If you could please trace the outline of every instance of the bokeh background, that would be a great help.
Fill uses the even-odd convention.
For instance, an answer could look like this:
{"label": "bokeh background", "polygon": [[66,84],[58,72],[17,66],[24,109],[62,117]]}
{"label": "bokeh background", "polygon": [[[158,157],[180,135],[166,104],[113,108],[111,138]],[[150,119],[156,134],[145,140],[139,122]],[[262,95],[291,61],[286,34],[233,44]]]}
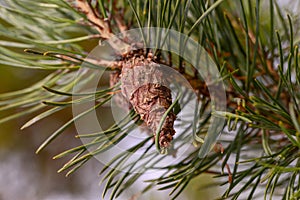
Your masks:
{"label": "bokeh background", "polygon": [[[28,128],[20,131],[21,126],[35,115],[15,119],[0,125],[0,200],[97,200],[102,199],[101,194],[103,188],[99,185],[100,177],[97,175],[103,166],[98,160],[93,159],[71,176],[66,178],[64,173],[57,173],[57,171],[68,159],[63,159],[53,160],[52,157],[65,150],[75,146],[81,145],[81,141],[75,138],[76,132],[75,127],[68,128],[65,132],[38,155],[34,154],[36,150],[43,141],[45,139],[60,126],[72,118],[72,110],[68,109],[57,113],[43,120]],[[0,93],[3,93],[22,89],[33,84],[47,75],[48,71],[16,68],[5,66],[0,64]],[[203,175],[193,181],[185,192],[178,199],[213,199],[221,194],[220,189],[214,181],[211,175]],[[167,199],[168,193],[154,190],[137,199]],[[141,183],[127,191],[125,196],[120,199],[129,199],[142,190]],[[1,112],[0,118],[22,111],[22,109],[16,109],[7,111]],[[110,107],[103,107],[101,111],[101,115],[111,115]],[[89,44],[85,43],[86,47],[92,49],[97,44],[97,40]],[[152,179],[151,174],[146,174],[145,179]],[[0,41],[5,39],[0,37]]]}

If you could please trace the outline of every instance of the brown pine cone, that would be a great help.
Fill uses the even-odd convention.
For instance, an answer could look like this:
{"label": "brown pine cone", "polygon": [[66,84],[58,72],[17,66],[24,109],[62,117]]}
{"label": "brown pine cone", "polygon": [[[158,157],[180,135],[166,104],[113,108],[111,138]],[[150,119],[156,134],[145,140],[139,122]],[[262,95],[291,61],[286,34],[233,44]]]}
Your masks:
{"label": "brown pine cone", "polygon": [[[148,83],[148,84],[142,86],[137,89],[131,96],[130,101],[137,113],[140,113],[141,119],[145,121],[147,125],[152,131],[154,135],[159,127],[160,122],[164,114],[172,103],[171,91],[166,87],[159,84]],[[166,118],[161,129],[159,141],[160,146],[164,148],[168,147],[173,139],[173,135],[176,133],[173,127],[176,117],[174,113],[170,112]]]}
{"label": "brown pine cone", "polygon": [[[122,93],[126,99],[128,99],[131,104],[135,110],[140,116],[141,118],[152,131],[154,135],[159,127],[159,124],[164,114],[172,104],[171,90],[165,86],[166,84],[161,70],[159,65],[148,58],[146,59],[142,56],[138,57],[133,57],[124,62],[122,67],[121,78],[121,87]],[[173,112],[170,112],[166,118],[161,129],[160,134],[159,141],[159,145],[163,148],[169,147],[175,133],[175,131],[173,127],[176,116]]]}

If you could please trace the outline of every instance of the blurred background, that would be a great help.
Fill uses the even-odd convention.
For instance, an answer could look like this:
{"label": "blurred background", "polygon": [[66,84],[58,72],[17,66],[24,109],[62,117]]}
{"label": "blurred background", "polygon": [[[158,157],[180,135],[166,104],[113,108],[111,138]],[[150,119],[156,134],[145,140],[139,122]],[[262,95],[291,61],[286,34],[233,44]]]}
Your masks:
{"label": "blurred background", "polygon": [[[15,200],[19,199],[26,200],[94,200],[102,199],[101,194],[103,188],[99,185],[100,177],[97,175],[103,166],[98,160],[93,159],[71,176],[66,178],[64,173],[57,173],[57,171],[68,159],[64,159],[52,160],[53,156],[67,149],[81,144],[80,140],[74,138],[76,131],[74,127],[68,129],[57,139],[43,151],[36,156],[35,151],[42,142],[46,138],[61,125],[62,125],[72,117],[71,109],[57,113],[28,128],[21,131],[20,127],[34,115],[10,121],[0,125],[0,200]],[[39,70],[22,69],[4,66],[0,64],[0,94],[25,88],[40,80],[49,73]],[[203,199],[213,199],[221,194],[219,188],[210,175],[204,175],[193,181],[185,192],[178,199],[201,199],[198,197],[203,197]],[[167,199],[169,192],[158,192],[154,190],[141,197],[136,196],[136,199]],[[142,180],[138,183],[136,188],[131,188],[121,199],[130,199],[139,193],[142,188]],[[16,109],[9,112],[1,112],[0,118],[15,113],[23,111]],[[110,108],[103,108],[101,114],[110,113]],[[153,178],[150,174],[146,174],[145,179]]]}

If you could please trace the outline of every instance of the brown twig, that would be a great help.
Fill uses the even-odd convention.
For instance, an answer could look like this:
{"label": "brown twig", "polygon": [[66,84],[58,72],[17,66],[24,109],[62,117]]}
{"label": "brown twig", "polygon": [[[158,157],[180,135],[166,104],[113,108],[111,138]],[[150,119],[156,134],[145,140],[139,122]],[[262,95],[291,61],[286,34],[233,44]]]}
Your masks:
{"label": "brown twig", "polygon": [[[76,4],[76,8],[86,15],[86,17],[88,20],[95,28],[100,34],[101,38],[105,39],[109,39],[108,42],[111,46],[113,48],[116,50],[115,53],[120,55],[124,53],[129,52],[131,48],[127,43],[117,37],[116,38],[113,32],[112,33],[111,25],[109,19],[106,19],[101,16],[92,6],[89,2],[88,0],[75,0]],[[126,27],[122,20],[121,16],[117,19],[116,23],[120,25],[117,26],[122,26],[122,29],[125,29]],[[107,63],[103,63],[106,65],[107,67]]]}
{"label": "brown twig", "polygon": [[122,11],[119,9],[115,8],[116,12],[114,13],[113,18],[115,21],[120,31],[120,32],[124,32],[124,31],[128,30],[128,27],[124,22],[122,18],[125,18],[121,15],[123,15]]}
{"label": "brown twig", "polygon": [[113,35],[112,30],[111,32],[110,24],[105,21],[105,20],[100,18],[96,13],[92,7],[88,2],[87,0],[76,0],[76,6],[81,12],[86,14],[86,16],[89,21],[90,22],[95,25],[95,27],[97,30],[101,35],[101,37],[107,39],[112,37]]}
{"label": "brown twig", "polygon": [[95,65],[103,66],[108,67],[110,67],[112,69],[120,68],[120,62],[116,61],[112,61],[108,60],[99,59],[85,58],[85,62],[86,61]]}

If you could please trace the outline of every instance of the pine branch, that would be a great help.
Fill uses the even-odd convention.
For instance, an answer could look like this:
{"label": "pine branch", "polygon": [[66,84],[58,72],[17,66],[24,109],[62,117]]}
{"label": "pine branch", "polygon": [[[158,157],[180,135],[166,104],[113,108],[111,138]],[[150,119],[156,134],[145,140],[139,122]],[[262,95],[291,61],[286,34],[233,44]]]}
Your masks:
{"label": "pine branch", "polygon": [[76,0],[75,2],[76,6],[80,11],[81,12],[85,14],[89,22],[91,22],[101,35],[101,37],[107,39],[112,37],[113,35],[108,18],[103,18],[101,19],[98,12],[96,11],[88,1],[82,0]]}
{"label": "pine branch", "polygon": [[[72,1],[54,0],[25,1],[7,0],[0,8],[0,34],[3,38],[0,42],[0,65],[30,69],[41,69],[50,71],[48,76],[30,87],[0,95],[0,112],[20,108],[21,112],[6,116],[1,116],[0,123],[37,113],[21,129],[28,127],[35,123],[71,106],[91,103],[95,104],[71,119],[52,133],[40,147],[37,152],[43,149],[80,118],[101,107],[113,97],[119,98],[121,107],[131,110],[120,123],[116,123],[106,130],[77,135],[76,137],[90,139],[89,143],[64,151],[53,158],[70,157],[70,159],[58,172],[67,171],[67,175],[72,174],[92,158],[125,141],[136,126],[143,124],[151,128],[155,136],[149,136],[116,155],[102,170],[104,189],[103,196],[110,194],[110,199],[117,198],[148,170],[162,171],[160,176],[147,181],[148,185],[143,192],[157,185],[163,190],[172,189],[170,196],[175,199],[186,188],[192,179],[203,173],[213,173],[228,186],[223,198],[239,199],[246,193],[249,199],[254,198],[259,188],[265,187],[264,192],[265,198],[275,196],[276,190],[286,187],[282,197],[288,199],[297,199],[299,195],[299,150],[300,146],[299,95],[300,72],[298,38],[299,19],[291,14],[286,16],[276,0],[270,0],[267,8],[259,1],[179,1],[119,1],[113,5],[113,1],[76,0]],[[181,134],[173,133],[172,128],[178,129],[163,121],[184,110],[190,100],[188,89],[183,87],[182,94],[176,97],[184,102],[179,105],[175,95],[170,102],[171,91],[161,91],[162,97],[148,95],[153,88],[130,93],[124,89],[124,78],[130,69],[142,65],[155,66],[160,64],[167,65],[181,74],[190,84],[198,99],[195,112],[180,118]],[[186,52],[185,41],[169,41],[168,34],[159,36],[155,42],[149,40],[147,33],[142,32],[140,44],[136,42],[126,30],[153,26],[175,30],[183,34],[189,35],[202,46],[214,61],[221,75],[216,82],[223,82],[226,86],[226,111],[214,107],[214,102],[219,100],[217,95],[213,96],[209,89],[215,82],[205,82],[205,77],[201,77],[195,66],[180,55],[158,49],[165,44],[177,44],[180,52]],[[112,47],[112,53],[117,59],[86,57],[88,51],[82,42],[90,41],[96,46],[99,38],[109,40],[106,44]],[[96,74],[102,70],[112,71],[110,78],[111,86],[103,85],[94,92],[86,91],[72,91],[75,85],[81,88],[89,84]],[[225,119],[227,123],[221,127],[222,134],[212,151],[208,142],[216,136],[207,137],[213,119]],[[164,105],[165,112],[158,116],[164,120],[157,120],[157,124],[153,124],[151,109],[143,112],[144,107],[136,102],[152,101],[153,105]],[[176,156],[187,144],[192,151],[183,154],[181,159],[175,161],[171,164],[161,166],[162,162],[171,156]],[[168,155],[158,155],[154,147],[168,149]],[[126,87],[135,87],[135,83],[129,81]],[[153,48],[146,48],[151,41],[155,44]],[[198,155],[211,150],[204,158]],[[85,74],[89,70],[96,70],[94,74]],[[200,59],[195,56],[195,64]]]}

